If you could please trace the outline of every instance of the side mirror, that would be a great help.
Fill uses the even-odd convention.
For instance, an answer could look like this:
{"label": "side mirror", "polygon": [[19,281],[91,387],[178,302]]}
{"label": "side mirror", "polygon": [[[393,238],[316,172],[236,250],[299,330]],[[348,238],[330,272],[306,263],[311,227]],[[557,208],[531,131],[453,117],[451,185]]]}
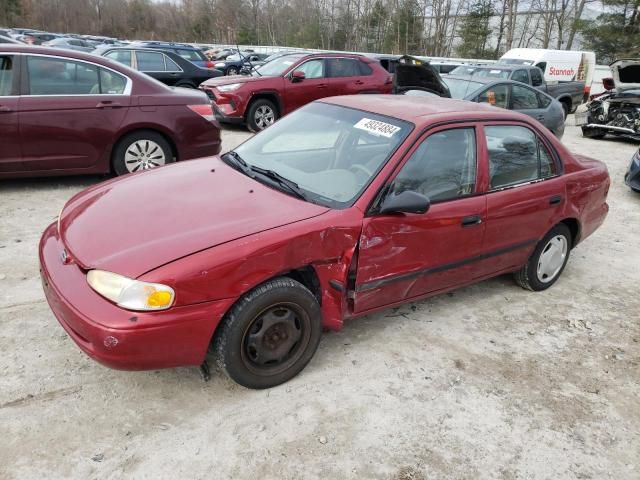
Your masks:
{"label": "side mirror", "polygon": [[397,194],[391,193],[384,198],[379,213],[409,213],[424,214],[430,209],[430,200],[425,196],[413,191],[408,190]]}
{"label": "side mirror", "polygon": [[291,78],[292,82],[299,82],[305,79],[306,77],[305,73],[300,70],[296,70],[292,72]]}
{"label": "side mirror", "polygon": [[606,90],[611,90],[615,88],[615,84],[613,78],[603,78],[602,80],[603,86],[605,89]]}

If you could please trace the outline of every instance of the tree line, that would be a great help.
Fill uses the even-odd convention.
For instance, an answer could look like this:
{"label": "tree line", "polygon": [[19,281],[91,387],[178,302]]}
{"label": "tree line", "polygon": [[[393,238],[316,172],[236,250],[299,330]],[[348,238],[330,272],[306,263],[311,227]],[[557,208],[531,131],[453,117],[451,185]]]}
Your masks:
{"label": "tree line", "polygon": [[[569,49],[579,47],[596,50],[599,63],[617,56],[638,56],[640,52],[640,34],[637,23],[640,0],[159,0],[0,0],[0,26],[20,26],[51,31],[113,36],[125,39],[154,39],[204,43],[278,45],[337,50],[416,54],[443,57],[496,58],[509,48],[528,47]],[[583,14],[590,6],[601,13],[597,18],[585,19]]]}

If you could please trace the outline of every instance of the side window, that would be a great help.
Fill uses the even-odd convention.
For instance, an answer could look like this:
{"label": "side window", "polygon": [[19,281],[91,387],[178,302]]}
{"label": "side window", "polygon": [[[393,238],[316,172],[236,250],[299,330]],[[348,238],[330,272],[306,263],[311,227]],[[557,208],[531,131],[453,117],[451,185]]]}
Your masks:
{"label": "side window", "polygon": [[204,59],[198,55],[197,51],[193,50],[183,49],[176,49],[175,52],[183,58],[190,61],[199,61]]}
{"label": "side window", "polygon": [[115,50],[106,54],[105,57],[130,67],[132,66],[132,54],[130,50]]}
{"label": "side window", "polygon": [[516,70],[513,74],[511,78],[511,80],[529,84],[529,78],[528,74],[526,70]]}
{"label": "side window", "polygon": [[165,67],[163,58],[163,54],[159,52],[148,52],[136,51],[136,56],[137,60],[138,70],[145,72],[160,72],[165,70]]}
{"label": "side window", "polygon": [[90,64],[57,58],[27,56],[27,64],[29,83],[29,91],[31,95],[69,95],[96,94],[100,92],[97,66]]}
{"label": "side window", "polygon": [[494,106],[507,109],[508,107],[508,85],[502,84],[503,85],[495,85],[481,93],[477,98],[477,103],[487,103]]}
{"label": "side window", "polygon": [[538,86],[542,85],[543,78],[542,77],[542,73],[538,68],[534,68],[530,70],[531,76],[531,84],[534,86]]}
{"label": "side window", "polygon": [[329,77],[345,77],[360,76],[360,70],[358,65],[359,61],[358,60],[343,58],[330,58],[327,60],[329,68]]}
{"label": "side window", "polygon": [[178,72],[183,70],[178,66],[176,62],[175,62],[170,58],[166,55],[164,55],[163,54],[166,67],[166,71],[171,72]]}
{"label": "side window", "polygon": [[12,88],[14,75],[13,74],[14,71],[13,66],[13,57],[5,56],[0,58],[0,96],[8,96],[12,94]]}
{"label": "side window", "polygon": [[301,71],[305,73],[305,78],[308,79],[320,78],[324,77],[324,60],[320,59],[314,59],[316,60],[311,60],[304,63],[295,68],[296,71]]}
{"label": "side window", "polygon": [[475,130],[471,128],[461,128],[437,132],[431,135],[421,143],[402,168],[393,183],[393,189],[397,193],[407,190],[411,190],[422,194],[429,198],[432,202],[455,199],[473,193],[476,181],[476,153]]}
{"label": "side window", "polygon": [[555,165],[551,156],[544,145],[540,141],[533,131],[527,128],[519,126],[486,126],[485,131],[488,146],[490,179],[490,189],[497,189],[552,176],[556,173]]}
{"label": "side window", "polygon": [[120,95],[124,94],[125,89],[127,84],[127,79],[123,76],[112,71],[100,68],[100,93],[103,94]]}
{"label": "side window", "polygon": [[540,92],[538,92],[539,108],[545,108],[545,109],[551,104],[552,100],[550,97]]}
{"label": "side window", "polygon": [[539,108],[539,105],[537,93],[532,89],[514,84],[512,87],[512,108],[515,110],[520,110],[535,109]]}

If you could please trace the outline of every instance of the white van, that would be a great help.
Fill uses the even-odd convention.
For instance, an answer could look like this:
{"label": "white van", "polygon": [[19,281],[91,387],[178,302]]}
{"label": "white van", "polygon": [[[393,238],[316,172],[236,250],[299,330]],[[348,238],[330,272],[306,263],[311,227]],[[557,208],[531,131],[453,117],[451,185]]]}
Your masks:
{"label": "white van", "polygon": [[516,64],[533,65],[537,66],[544,72],[544,76],[547,83],[567,81],[585,81],[585,93],[589,94],[596,65],[595,52],[541,49],[519,48],[508,50],[498,61],[499,64]]}

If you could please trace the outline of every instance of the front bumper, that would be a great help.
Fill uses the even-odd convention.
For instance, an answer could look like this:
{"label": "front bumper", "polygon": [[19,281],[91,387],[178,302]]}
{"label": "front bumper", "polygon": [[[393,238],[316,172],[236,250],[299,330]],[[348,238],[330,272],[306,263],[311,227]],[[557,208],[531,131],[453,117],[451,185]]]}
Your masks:
{"label": "front bumper", "polygon": [[625,174],[624,178],[625,184],[635,191],[640,192],[640,153],[636,153],[632,159],[631,163],[628,170]]}
{"label": "front bumper", "polygon": [[234,300],[228,299],[186,306],[174,307],[164,311],[152,312],[135,312],[122,309],[100,296],[90,288],[86,281],[86,275],[73,260],[63,263],[62,258],[63,246],[59,238],[55,222],[44,231],[39,247],[41,279],[46,298],[54,314],[63,328],[80,348],[90,357],[108,367],[125,370],[141,370],[193,365],[199,365],[203,362],[211,339],[216,327]]}
{"label": "front bumper", "polygon": [[246,103],[245,99],[234,93],[220,93],[217,89],[205,86],[201,89],[203,89],[211,101],[214,111],[217,120],[224,123],[240,124],[244,123],[244,106]]}

